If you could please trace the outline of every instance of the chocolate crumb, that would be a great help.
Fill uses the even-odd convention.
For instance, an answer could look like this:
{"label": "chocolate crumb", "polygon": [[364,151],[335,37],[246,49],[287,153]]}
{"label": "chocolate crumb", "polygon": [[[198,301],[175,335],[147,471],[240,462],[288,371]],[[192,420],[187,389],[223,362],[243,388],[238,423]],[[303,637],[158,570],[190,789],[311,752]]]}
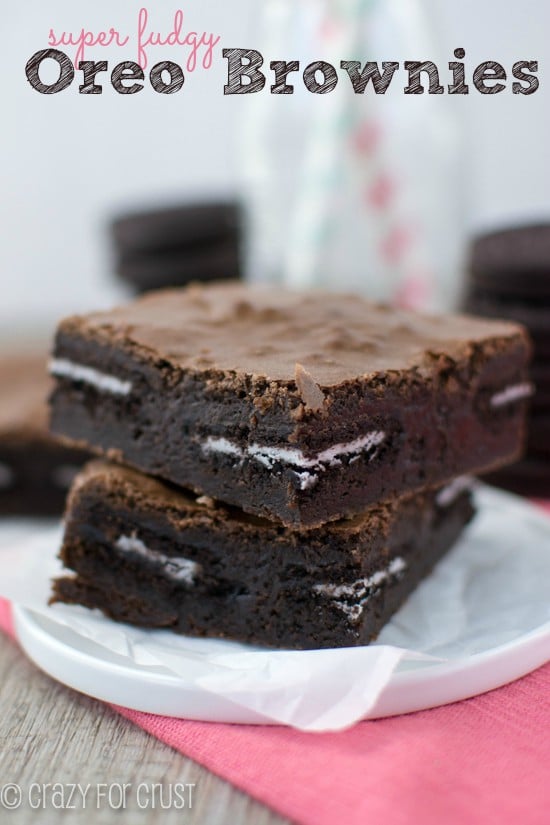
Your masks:
{"label": "chocolate crumb", "polygon": [[115,463],[120,464],[124,463],[124,458],[122,450],[112,447],[114,448],[109,448],[105,451],[107,458],[111,461]]}
{"label": "chocolate crumb", "polygon": [[325,396],[318,385],[313,378],[301,364],[296,363],[295,368],[295,379],[297,387],[305,406],[306,410],[318,412],[323,408],[325,400]]}
{"label": "chocolate crumb", "polygon": [[196,504],[210,508],[215,508],[216,504],[215,500],[211,497],[206,495],[202,495],[196,499]]}

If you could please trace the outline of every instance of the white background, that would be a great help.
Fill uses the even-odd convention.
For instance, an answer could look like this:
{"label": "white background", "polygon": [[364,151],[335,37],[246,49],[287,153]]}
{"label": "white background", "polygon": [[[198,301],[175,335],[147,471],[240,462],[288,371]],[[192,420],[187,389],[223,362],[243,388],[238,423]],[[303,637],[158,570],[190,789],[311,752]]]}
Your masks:
{"label": "white background", "polygon": [[[1,3],[0,21],[3,34],[0,61],[2,96],[0,140],[1,191],[0,322],[4,341],[13,337],[14,329],[48,329],[61,314],[111,303],[122,294],[112,279],[106,229],[109,216],[127,207],[185,197],[195,192],[231,192],[240,182],[238,151],[245,98],[222,96],[226,62],[218,58],[211,72],[195,73],[179,95],[159,95],[148,89],[136,96],[119,96],[107,85],[102,96],[79,96],[75,84],[66,92],[48,97],[36,93],[25,80],[24,65],[33,52],[46,46],[49,27],[68,30],[109,28],[132,29],[141,2],[102,0],[23,0]],[[443,68],[457,46],[466,48],[468,68],[485,59],[496,59],[509,68],[518,59],[539,59],[541,88],[533,97],[476,94],[451,99],[464,133],[466,157],[466,222],[473,230],[503,221],[550,215],[550,74],[549,55],[550,7],[546,0],[424,0],[438,55],[388,55],[388,59],[424,59],[435,57]],[[180,5],[192,26],[221,34],[223,46],[259,47],[256,30],[263,0],[188,0]],[[152,22],[166,30],[178,5],[164,0],[151,5]],[[92,48],[88,57],[109,60],[111,64],[134,56]],[[165,51],[157,59],[171,58]]]}

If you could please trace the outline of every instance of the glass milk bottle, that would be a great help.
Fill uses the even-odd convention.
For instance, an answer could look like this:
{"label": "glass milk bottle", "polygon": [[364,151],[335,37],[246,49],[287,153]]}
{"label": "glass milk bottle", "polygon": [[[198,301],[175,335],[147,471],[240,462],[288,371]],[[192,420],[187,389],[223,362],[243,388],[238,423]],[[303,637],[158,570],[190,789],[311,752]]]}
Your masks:
{"label": "glass milk bottle", "polygon": [[[402,306],[423,309],[445,308],[454,305],[459,285],[463,239],[461,147],[458,125],[446,94],[428,95],[427,80],[423,75],[424,95],[404,95],[408,75],[402,71],[403,60],[438,60],[429,38],[429,28],[417,0],[268,0],[262,7],[263,13],[257,47],[264,57],[265,90],[249,97],[243,133],[243,166],[249,218],[248,274],[252,281],[273,281],[295,287],[317,286],[359,291],[375,299],[388,300]],[[340,64],[341,60],[372,61],[399,61],[400,65],[386,94],[375,94],[370,82],[365,94],[355,94],[350,81]],[[303,68],[316,59],[330,62],[337,70],[338,86],[328,94],[312,94],[302,81]],[[273,60],[300,60],[300,70],[288,76],[294,94],[271,95],[269,89],[275,78],[268,64]],[[448,82],[446,62],[439,64],[442,85]]]}

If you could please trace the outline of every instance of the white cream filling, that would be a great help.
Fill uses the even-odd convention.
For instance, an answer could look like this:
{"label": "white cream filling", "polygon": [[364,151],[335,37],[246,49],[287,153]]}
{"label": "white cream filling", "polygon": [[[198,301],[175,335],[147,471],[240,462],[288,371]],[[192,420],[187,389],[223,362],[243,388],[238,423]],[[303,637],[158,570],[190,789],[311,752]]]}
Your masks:
{"label": "white cream filling", "polygon": [[528,382],[524,382],[509,386],[503,390],[493,395],[490,400],[491,407],[498,408],[529,397],[533,394],[533,386]]}
{"label": "white cream filling", "polygon": [[285,464],[300,471],[296,473],[300,481],[300,489],[306,489],[312,486],[317,479],[317,473],[329,467],[341,464],[341,458],[348,455],[359,457],[360,454],[380,445],[386,437],[385,431],[372,431],[363,436],[350,442],[337,444],[320,452],[313,458],[306,457],[300,449],[275,447],[252,444],[243,449],[225,438],[209,437],[201,446],[204,453],[219,453],[232,456],[242,461],[246,458],[252,458],[270,470],[277,463]]}
{"label": "white cream filling", "polygon": [[12,470],[8,465],[3,462],[0,462],[0,489],[9,489],[13,485],[14,479],[14,474]]}
{"label": "white cream filling", "polygon": [[219,438],[209,437],[205,443],[201,445],[203,451],[207,453],[211,452],[215,452],[236,457],[243,460],[245,454],[239,447],[223,437]]}
{"label": "white cream filling", "polygon": [[115,543],[115,546],[124,553],[135,553],[160,566],[162,574],[177,581],[182,581],[190,585],[195,584],[195,578],[200,570],[200,565],[193,561],[182,557],[169,557],[159,552],[149,548],[134,534],[129,536],[121,535]]}
{"label": "white cream filling", "polygon": [[463,492],[472,488],[473,486],[473,479],[467,476],[463,476],[455,479],[440,490],[436,497],[436,504],[440,507],[445,508],[450,506],[459,496]]}
{"label": "white cream filling", "polygon": [[[374,591],[392,577],[401,575],[405,570],[407,565],[403,558],[397,557],[392,560],[387,568],[376,572],[371,577],[359,579],[349,584],[338,585],[332,584],[318,584],[313,587],[314,592],[332,599],[335,606],[346,614],[352,622],[359,619],[367,602]],[[353,604],[348,603],[351,599],[355,600]]]}
{"label": "white cream filling", "polygon": [[105,373],[94,368],[82,365],[64,358],[52,358],[49,363],[49,373],[54,376],[88,384],[99,390],[115,395],[127,396],[131,391],[132,387],[132,382],[122,380],[112,375]]}
{"label": "white cream filling", "polygon": [[295,474],[300,483],[300,489],[304,490],[308,489],[312,487],[316,484],[318,478],[317,474],[306,471],[304,472],[296,472]]}

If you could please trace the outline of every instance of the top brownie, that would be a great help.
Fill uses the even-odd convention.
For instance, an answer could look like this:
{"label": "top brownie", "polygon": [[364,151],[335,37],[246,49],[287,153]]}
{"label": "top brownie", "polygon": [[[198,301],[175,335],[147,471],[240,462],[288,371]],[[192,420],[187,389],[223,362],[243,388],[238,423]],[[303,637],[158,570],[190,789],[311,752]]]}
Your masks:
{"label": "top brownie", "polygon": [[57,385],[51,399],[53,432],[149,473],[293,527],[310,527],[361,511],[371,504],[394,495],[444,483],[458,475],[481,472],[514,460],[522,450],[526,400],[531,388],[526,376],[530,345],[522,327],[512,323],[482,320],[463,316],[429,316],[400,311],[353,296],[314,291],[298,293],[278,288],[218,284],[152,293],[113,311],[68,318],[59,325],[51,367]]}

